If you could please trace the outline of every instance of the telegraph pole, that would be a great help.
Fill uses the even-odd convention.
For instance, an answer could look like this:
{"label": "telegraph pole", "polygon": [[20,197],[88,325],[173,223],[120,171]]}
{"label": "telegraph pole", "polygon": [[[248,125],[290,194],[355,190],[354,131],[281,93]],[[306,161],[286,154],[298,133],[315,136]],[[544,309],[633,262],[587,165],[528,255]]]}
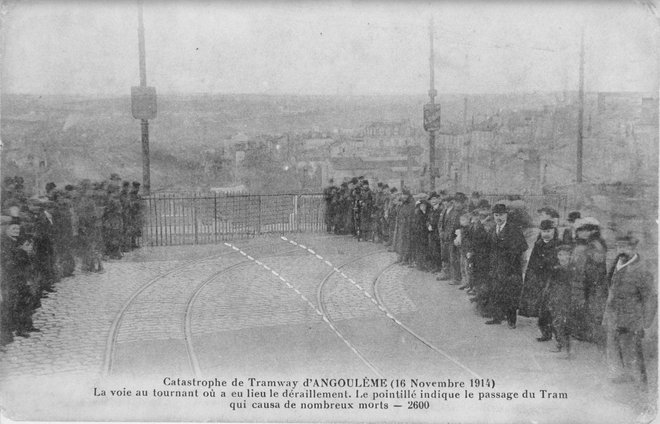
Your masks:
{"label": "telegraph pole", "polygon": [[583,131],[584,109],[584,28],[583,26],[581,33],[580,64],[579,69],[579,89],[578,98],[579,106],[578,117],[577,140],[577,160],[576,179],[576,183],[582,183],[583,179]]}
{"label": "telegraph pole", "polygon": [[[430,98],[430,105],[435,106],[434,99],[437,94],[437,92],[434,87],[434,36],[433,17],[431,17],[429,27],[430,51],[430,56],[429,60],[430,68],[430,88],[428,93]],[[431,128],[429,131],[429,184],[429,191],[435,191],[435,137],[436,139],[435,129]]]}
{"label": "telegraph pole", "polygon": [[[149,141],[149,124],[148,119],[141,119],[141,140],[142,148],[143,170],[143,192],[146,196],[150,194],[150,164]],[[139,54],[140,87],[147,88],[146,67],[145,40],[143,18],[143,7],[142,0],[138,0],[138,30]]]}

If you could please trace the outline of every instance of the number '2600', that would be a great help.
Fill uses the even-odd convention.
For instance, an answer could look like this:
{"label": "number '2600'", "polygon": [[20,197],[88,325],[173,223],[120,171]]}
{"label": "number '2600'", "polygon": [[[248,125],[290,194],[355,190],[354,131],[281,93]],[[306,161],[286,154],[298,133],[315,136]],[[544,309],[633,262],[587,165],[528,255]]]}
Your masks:
{"label": "number '2600'", "polygon": [[408,409],[428,409],[430,405],[428,401],[409,401],[408,404]]}

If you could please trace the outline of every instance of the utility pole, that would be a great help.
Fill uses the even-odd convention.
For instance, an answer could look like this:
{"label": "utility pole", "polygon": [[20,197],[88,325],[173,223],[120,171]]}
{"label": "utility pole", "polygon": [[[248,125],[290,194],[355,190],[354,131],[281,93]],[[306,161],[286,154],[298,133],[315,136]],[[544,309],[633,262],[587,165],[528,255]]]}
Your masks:
{"label": "utility pole", "polygon": [[[434,33],[433,18],[431,16],[429,28],[430,50],[430,56],[429,60],[430,68],[430,88],[428,93],[430,98],[430,104],[433,108],[435,106],[434,99],[437,94],[437,92],[434,87]],[[435,142],[436,136],[435,129],[431,128],[429,130],[429,191],[435,191]]]}
{"label": "utility pole", "polygon": [[[146,196],[150,194],[150,164],[149,141],[149,123],[148,119],[141,118],[141,137],[143,168],[143,192]],[[139,54],[140,87],[146,89],[147,85],[146,70],[145,37],[144,35],[143,12],[143,7],[142,0],[138,0],[138,30]]]}
{"label": "utility pole", "polygon": [[577,141],[577,158],[576,179],[576,183],[582,183],[583,179],[583,131],[584,109],[584,28],[583,26],[581,33],[580,64],[579,69],[579,86],[578,101],[579,105],[578,116]]}

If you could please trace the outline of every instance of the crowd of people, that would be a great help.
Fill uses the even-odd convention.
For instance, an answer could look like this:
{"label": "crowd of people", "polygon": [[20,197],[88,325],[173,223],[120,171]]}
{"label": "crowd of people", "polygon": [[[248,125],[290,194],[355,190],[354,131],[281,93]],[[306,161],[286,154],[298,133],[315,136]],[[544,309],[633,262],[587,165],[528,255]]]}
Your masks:
{"label": "crowd of people", "polygon": [[40,331],[33,326],[32,315],[41,304],[41,300],[57,289],[56,285],[61,279],[73,275],[77,266],[82,273],[103,273],[103,260],[122,258],[123,254],[138,247],[142,226],[142,207],[139,182],[122,181],[118,174],[112,174],[109,180],[95,182],[85,179],[74,185],[69,183],[61,189],[53,182],[46,183],[44,196],[29,196],[25,189],[23,177],[6,177],[2,184],[1,203],[2,214],[1,221],[3,230],[0,246],[1,259],[0,322],[0,347],[13,341],[14,337],[29,337],[31,332]]}
{"label": "crowd of people", "polygon": [[605,349],[612,382],[636,381],[645,388],[647,379],[642,350],[642,337],[653,321],[657,308],[655,280],[648,264],[637,250],[639,241],[632,231],[616,235],[616,259],[607,267],[607,245],[601,234],[601,224],[593,217],[582,217],[579,211],[568,213],[566,226],[560,226],[559,213],[549,205],[538,210],[538,231],[530,231],[535,225],[520,196],[510,196],[492,205],[477,192],[468,197],[464,193],[443,191],[416,194],[380,183],[373,189],[364,177],[355,177],[336,186],[332,180],[323,192],[326,205],[325,222],[328,233],[351,235],[361,240],[383,243],[397,253],[398,263],[436,274],[436,278],[465,291],[488,325],[506,324],[515,330],[518,315],[536,318],[540,333],[538,342],[556,341],[553,352],[562,352],[568,358],[572,357],[571,338],[594,343]]}

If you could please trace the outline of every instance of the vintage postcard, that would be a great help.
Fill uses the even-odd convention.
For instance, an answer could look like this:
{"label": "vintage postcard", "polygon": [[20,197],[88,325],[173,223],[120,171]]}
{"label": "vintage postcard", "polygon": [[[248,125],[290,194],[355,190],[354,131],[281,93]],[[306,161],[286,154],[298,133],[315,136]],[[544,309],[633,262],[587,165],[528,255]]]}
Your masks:
{"label": "vintage postcard", "polygon": [[586,2],[210,1],[125,0],[108,1],[6,0],[1,1],[1,194],[0,407],[3,420],[41,422],[240,422],[645,423],[656,419],[658,359],[657,259],[660,14],[655,0]]}

